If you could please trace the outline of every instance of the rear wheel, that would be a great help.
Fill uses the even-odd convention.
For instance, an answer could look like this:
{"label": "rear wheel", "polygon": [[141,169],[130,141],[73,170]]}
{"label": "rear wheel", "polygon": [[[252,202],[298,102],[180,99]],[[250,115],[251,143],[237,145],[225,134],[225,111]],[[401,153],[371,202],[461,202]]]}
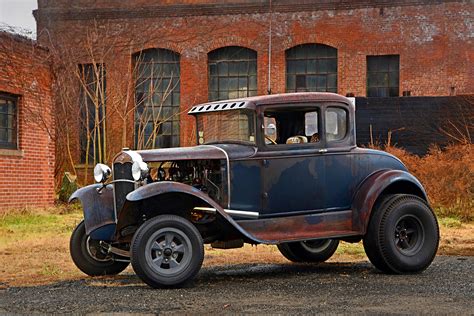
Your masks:
{"label": "rear wheel", "polygon": [[72,259],[75,264],[81,271],[90,276],[113,275],[120,273],[129,265],[129,262],[116,261],[114,256],[106,253],[99,244],[99,241],[90,239],[90,238],[86,233],[84,221],[81,221],[73,232],[70,241],[70,252]]}
{"label": "rear wheel", "polygon": [[311,240],[298,242],[284,243],[278,245],[277,247],[284,257],[291,261],[296,262],[323,262],[329,259],[333,255],[337,248],[340,240],[328,239],[324,239],[322,240]]}
{"label": "rear wheel", "polygon": [[385,197],[377,206],[370,221],[364,241],[364,247],[369,260],[380,270],[387,273],[414,273],[423,271],[430,265],[436,254],[439,241],[439,230],[436,218],[431,209],[425,201],[416,196],[400,194]]}
{"label": "rear wheel", "polygon": [[203,240],[199,232],[193,224],[187,220],[181,217],[172,215],[158,216],[145,222],[136,232],[132,241],[132,255],[131,260],[134,271],[143,281],[152,287],[156,288],[170,286],[180,286],[192,280],[201,268],[204,256]]}

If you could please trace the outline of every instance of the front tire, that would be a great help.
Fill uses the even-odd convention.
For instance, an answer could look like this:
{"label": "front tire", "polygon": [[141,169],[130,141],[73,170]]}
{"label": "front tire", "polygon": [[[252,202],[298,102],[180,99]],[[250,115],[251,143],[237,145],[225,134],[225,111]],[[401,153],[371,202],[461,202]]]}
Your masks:
{"label": "front tire", "polygon": [[153,288],[168,287],[176,287],[181,286],[191,281],[200,270],[204,257],[204,249],[202,237],[199,232],[193,224],[187,220],[181,217],[173,215],[162,215],[149,220],[139,227],[133,238],[131,247],[132,253],[131,258],[132,266],[135,272],[142,280]]}
{"label": "front tire", "polygon": [[114,261],[114,257],[108,255],[101,251],[98,241],[91,240],[86,233],[84,221],[81,221],[72,233],[70,241],[70,252],[72,259],[75,264],[81,271],[90,276],[116,275],[124,270],[129,264],[128,262]]}
{"label": "front tire", "polygon": [[327,260],[334,254],[337,249],[340,240],[328,239],[324,239],[322,240],[311,240],[298,242],[284,243],[277,245],[278,248],[284,257],[291,261],[296,262],[307,262],[316,263],[323,262]]}
{"label": "front tire", "polygon": [[403,194],[386,196],[376,209],[375,208],[364,239],[364,247],[369,260],[382,272],[399,274],[408,273],[417,273],[426,269],[432,262],[437,252],[439,241],[439,230],[436,218],[432,210],[425,201],[416,196]]}

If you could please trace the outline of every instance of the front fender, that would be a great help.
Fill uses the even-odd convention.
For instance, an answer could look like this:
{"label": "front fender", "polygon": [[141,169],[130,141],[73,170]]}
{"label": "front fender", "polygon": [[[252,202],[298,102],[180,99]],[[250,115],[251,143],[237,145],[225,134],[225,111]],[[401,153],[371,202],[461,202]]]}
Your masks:
{"label": "front fender", "polygon": [[393,193],[408,193],[415,194],[427,201],[427,195],[422,185],[417,178],[405,171],[401,170],[382,170],[372,174],[365,179],[354,196],[352,204],[354,229],[358,231],[363,235],[365,234],[374,205],[380,195],[395,185],[400,185],[401,191],[399,192],[390,192]]}
{"label": "front fender", "polygon": [[221,217],[241,234],[245,237],[257,243],[265,242],[257,238],[245,230],[228,214],[224,210],[220,205],[203,192],[191,186],[177,182],[167,181],[162,182],[157,182],[143,186],[129,193],[126,197],[126,202],[119,216],[117,224],[117,233],[119,231],[132,221],[138,206],[145,200],[158,197],[161,195],[173,193],[185,194],[187,196],[191,196],[200,202],[202,204],[196,206],[208,206],[214,208]]}
{"label": "front fender", "polygon": [[115,224],[116,220],[114,209],[113,185],[108,185],[99,192],[98,189],[102,187],[102,184],[92,184],[79,189],[74,192],[69,199],[69,202],[79,200],[83,208],[84,216],[84,221],[86,230],[86,234],[90,235],[94,231],[109,224]]}

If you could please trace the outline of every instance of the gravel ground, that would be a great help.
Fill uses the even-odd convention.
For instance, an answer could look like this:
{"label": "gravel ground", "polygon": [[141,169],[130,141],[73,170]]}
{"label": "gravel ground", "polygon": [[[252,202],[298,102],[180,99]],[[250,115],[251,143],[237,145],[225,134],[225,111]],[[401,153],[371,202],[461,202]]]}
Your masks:
{"label": "gravel ground", "polygon": [[66,281],[49,285],[30,287],[13,287],[0,290],[0,314],[11,313],[29,314],[36,313],[124,314],[129,313],[154,314],[173,313],[237,313],[296,314],[319,313],[410,314],[474,314],[474,257],[451,257],[439,256],[425,273],[414,275],[385,275],[378,272],[367,262],[345,263],[330,263],[317,266],[289,264],[275,265],[266,264],[232,265],[204,268],[194,283],[187,288],[179,289],[154,290],[146,286],[134,274],[126,274],[111,278],[86,278],[74,281]]}

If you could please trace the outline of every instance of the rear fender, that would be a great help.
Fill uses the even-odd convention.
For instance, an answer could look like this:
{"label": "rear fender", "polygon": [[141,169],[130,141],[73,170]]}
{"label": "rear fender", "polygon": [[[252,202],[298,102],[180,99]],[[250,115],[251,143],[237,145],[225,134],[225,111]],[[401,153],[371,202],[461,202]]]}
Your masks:
{"label": "rear fender", "polygon": [[[116,220],[114,209],[113,186],[109,185],[100,190],[98,190],[104,186],[101,184],[93,184],[79,189],[74,192],[69,199],[70,203],[76,200],[79,200],[83,209],[86,234],[91,235],[97,235],[98,229],[103,227],[103,230],[109,232],[109,237],[114,229],[110,229],[115,226]],[[102,235],[100,239],[106,240],[111,239],[102,234],[98,234]]]}
{"label": "rear fender", "polygon": [[394,194],[399,193],[410,194],[414,194],[427,201],[427,195],[421,183],[414,176],[407,172],[402,170],[381,170],[367,177],[359,188],[354,196],[352,204],[354,230],[359,231],[363,236],[366,232],[367,228],[373,208],[377,200],[382,194],[389,193]]}
{"label": "rear fender", "polygon": [[191,186],[177,182],[168,181],[164,182],[157,182],[143,186],[131,192],[127,195],[125,204],[119,215],[117,224],[116,237],[118,239],[123,238],[119,234],[122,229],[128,226],[136,224],[140,219],[141,214],[151,206],[154,210],[153,215],[157,215],[161,214],[160,207],[165,208],[171,205],[179,197],[178,203],[184,200],[189,201],[194,206],[203,206],[215,209],[219,219],[230,226],[229,228],[234,230],[245,238],[257,243],[263,242],[246,231],[228,214],[224,210],[220,205],[203,192]]}

